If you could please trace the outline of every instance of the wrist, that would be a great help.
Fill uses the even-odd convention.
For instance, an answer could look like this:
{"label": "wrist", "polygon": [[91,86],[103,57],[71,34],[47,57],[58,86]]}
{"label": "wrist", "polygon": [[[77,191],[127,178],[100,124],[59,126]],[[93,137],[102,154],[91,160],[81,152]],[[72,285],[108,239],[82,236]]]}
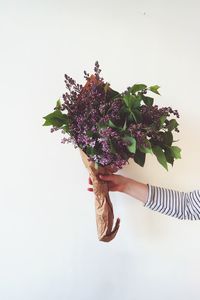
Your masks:
{"label": "wrist", "polygon": [[126,178],[126,181],[124,183],[123,189],[122,191],[130,196],[143,202],[144,203],[146,203],[148,195],[148,188],[147,184],[145,184],[138,182],[133,179],[129,178]]}
{"label": "wrist", "polygon": [[134,180],[130,178],[126,178],[123,183],[122,185],[121,192],[125,193],[126,194],[131,195],[132,193],[133,188],[134,184]]}

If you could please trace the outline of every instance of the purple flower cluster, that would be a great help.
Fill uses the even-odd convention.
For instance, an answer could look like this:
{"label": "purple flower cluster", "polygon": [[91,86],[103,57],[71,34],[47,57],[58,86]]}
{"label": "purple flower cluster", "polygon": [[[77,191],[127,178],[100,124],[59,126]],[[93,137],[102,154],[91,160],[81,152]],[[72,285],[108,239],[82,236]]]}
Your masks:
{"label": "purple flower cluster", "polygon": [[177,110],[174,110],[170,107],[166,107],[158,108],[158,106],[157,105],[151,106],[142,105],[141,107],[141,111],[143,122],[147,124],[152,124],[152,123],[156,124],[162,116],[166,116],[167,117],[171,115],[169,114],[172,114],[178,118],[179,118],[179,115]]}
{"label": "purple flower cluster", "polygon": [[[106,91],[106,85],[100,75],[101,69],[100,71],[98,62],[95,62],[94,75],[90,76],[85,70],[84,72],[87,82],[84,87],[76,83],[77,82],[67,75],[65,75],[65,80],[67,91],[63,96],[62,111],[67,110],[70,123],[70,135],[73,139],[62,138],[62,143],[67,142],[73,142],[75,147],[79,147],[88,154],[89,157],[94,161],[103,166],[110,165],[114,165],[120,168],[127,162],[128,155],[126,145],[121,139],[120,133],[116,130],[108,126],[109,119],[115,122],[120,121],[120,110],[122,106],[122,99],[118,98],[111,101],[111,96]],[[115,147],[115,151],[111,151],[111,147]]]}
{"label": "purple flower cluster", "polygon": [[[102,166],[109,165],[118,169],[122,168],[128,161],[129,158],[134,158],[134,153],[129,151],[130,141],[130,136],[135,138],[137,145],[137,149],[148,146],[151,139],[160,140],[160,130],[159,126],[161,117],[166,116],[166,118],[172,114],[179,118],[178,112],[169,107],[160,108],[156,105],[152,106],[144,105],[140,105],[139,116],[139,122],[130,119],[131,109],[127,108],[123,99],[124,93],[119,93],[111,89],[109,84],[104,82],[104,79],[100,75],[101,70],[97,61],[94,68],[94,73],[92,76],[84,70],[84,76],[86,83],[84,86],[76,83],[76,81],[67,75],[65,75],[65,82],[67,90],[63,97],[63,101],[59,110],[67,114],[69,122],[68,138],[64,137],[61,143],[73,143],[74,147],[79,147],[88,155],[91,160]],[[52,132],[58,129],[54,126]],[[125,138],[128,134],[129,139]],[[126,90],[130,91],[131,87]],[[146,94],[146,89],[143,93]]]}

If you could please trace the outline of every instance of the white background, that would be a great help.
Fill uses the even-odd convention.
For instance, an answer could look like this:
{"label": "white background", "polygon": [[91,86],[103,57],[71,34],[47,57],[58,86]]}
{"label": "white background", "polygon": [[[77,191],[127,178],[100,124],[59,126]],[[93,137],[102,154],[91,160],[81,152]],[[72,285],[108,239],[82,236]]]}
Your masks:
{"label": "white background", "polygon": [[87,191],[88,174],[81,161],[78,150],[71,145],[60,144],[61,133],[50,134],[49,128],[42,127],[42,117],[52,111],[56,100],[65,92],[64,76],[65,72],[80,83],[84,83],[83,70],[93,71],[94,62],[99,59],[102,75],[114,89],[120,91],[137,82],[149,85],[157,84],[161,86],[161,97],[156,98],[157,105],[171,106],[180,112],[180,131],[178,144],[182,149],[182,158],[167,172],[159,165],[154,157],[149,156],[144,169],[132,163],[125,168],[120,173],[144,182],[185,191],[189,191],[200,187],[199,178],[199,152],[200,144],[199,133],[200,101],[199,97],[200,41],[200,1],[123,0],[47,1],[43,0],[21,1],[0,0],[0,39],[1,137],[0,174],[1,178],[0,201],[0,300],[62,300],[66,299],[81,300],[103,299],[108,300],[154,300],[199,299],[200,255],[200,221],[182,221],[151,211],[136,200],[123,194],[112,193],[111,196],[116,217],[121,217],[121,227],[115,239],[110,244],[97,241],[93,195]]}

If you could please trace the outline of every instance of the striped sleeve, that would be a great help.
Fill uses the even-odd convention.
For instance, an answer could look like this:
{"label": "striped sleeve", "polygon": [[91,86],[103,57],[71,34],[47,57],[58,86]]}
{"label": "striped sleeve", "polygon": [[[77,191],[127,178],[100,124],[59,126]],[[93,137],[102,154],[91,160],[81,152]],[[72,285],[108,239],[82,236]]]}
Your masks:
{"label": "striped sleeve", "polygon": [[191,192],[186,193],[177,191],[170,189],[148,185],[148,197],[146,202],[143,206],[150,208],[150,209],[167,215],[173,217],[184,220],[200,220],[200,190],[195,190]]}

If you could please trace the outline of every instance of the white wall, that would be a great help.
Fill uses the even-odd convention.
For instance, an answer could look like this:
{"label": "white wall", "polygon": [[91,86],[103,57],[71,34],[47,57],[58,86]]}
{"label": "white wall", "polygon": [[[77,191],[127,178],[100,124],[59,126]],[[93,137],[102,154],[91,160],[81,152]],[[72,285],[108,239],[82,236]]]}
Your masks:
{"label": "white wall", "polygon": [[199,153],[200,106],[199,102],[200,36],[199,1],[126,0],[122,1],[95,0],[53,1],[48,0],[16,1],[0,0],[0,31],[1,139],[0,239],[0,300],[62,300],[66,299],[81,300],[103,299],[108,300],[154,300],[199,299],[200,255],[200,222],[181,221],[151,211],[132,198],[122,194],[112,193],[115,215],[121,217],[121,227],[115,240],[108,244],[97,241],[93,197],[87,190],[88,174],[80,159],[79,152],[70,145],[60,144],[61,134],[51,134],[47,128],[42,127],[42,117],[51,111],[56,99],[65,91],[64,80],[64,72],[83,83],[83,69],[92,72],[94,63],[97,58],[103,71],[102,75],[117,90],[122,91],[128,86],[137,82],[160,85],[162,96],[156,100],[159,105],[168,106],[178,109],[181,115],[180,124],[179,145],[182,149],[182,160],[176,162],[174,168],[166,172],[157,162],[155,158],[149,157],[144,169],[132,163],[120,173],[142,181],[186,191],[199,187],[199,170],[200,166]]}

